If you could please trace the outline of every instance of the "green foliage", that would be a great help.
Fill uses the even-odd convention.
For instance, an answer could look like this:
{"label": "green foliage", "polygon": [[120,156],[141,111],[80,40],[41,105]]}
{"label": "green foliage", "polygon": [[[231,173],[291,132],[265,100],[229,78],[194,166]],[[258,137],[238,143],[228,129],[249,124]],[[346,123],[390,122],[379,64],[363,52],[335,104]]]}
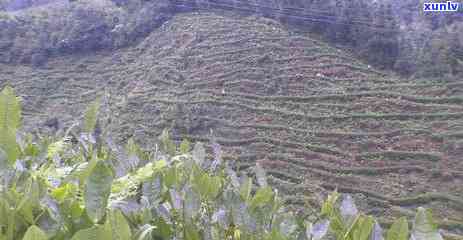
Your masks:
{"label": "green foliage", "polygon": [[218,176],[212,176],[208,174],[210,173],[204,172],[198,169],[197,172],[193,178],[192,182],[194,187],[202,198],[212,200],[216,198],[218,193],[219,193],[221,187],[221,183],[222,179]]}
{"label": "green foliage", "polygon": [[162,135],[160,137],[161,142],[161,146],[163,151],[171,156],[174,156],[176,153],[176,146],[175,144],[170,137],[169,131],[168,130],[164,130],[162,133]]}
{"label": "green foliage", "polygon": [[85,112],[84,117],[84,127],[83,125],[84,132],[89,133],[93,133],[93,132],[95,129],[97,122],[99,109],[100,107],[100,99],[96,99],[95,101],[88,106]]}
{"label": "green foliage", "polygon": [[267,187],[268,185],[265,171],[262,166],[258,163],[257,163],[255,167],[255,171],[257,182],[261,187]]}
{"label": "green foliage", "polygon": [[190,151],[190,145],[191,145],[189,141],[186,139],[185,139],[181,142],[180,147],[180,153],[185,154],[189,153]]}
{"label": "green foliage", "polygon": [[339,197],[339,195],[336,191],[334,192],[328,196],[327,200],[323,203],[321,211],[321,215],[327,217],[328,217],[332,216],[335,212],[335,204]]}
{"label": "green foliage", "polygon": [[3,169],[7,169],[8,165],[9,165],[9,161],[7,153],[2,149],[0,147],[0,168]]}
{"label": "green foliage", "polygon": [[98,161],[95,166],[92,170],[86,181],[85,190],[85,196],[84,194],[85,202],[86,212],[90,219],[95,223],[99,222],[104,217],[110,193],[111,193],[111,186],[113,179],[113,175],[110,168],[102,161]]}
{"label": "green foliage", "polygon": [[[351,197],[347,196],[339,203],[342,197],[337,191],[329,195],[318,214],[309,218],[297,217],[286,209],[278,193],[268,185],[263,168],[257,164],[255,173],[258,186],[253,186],[253,178],[245,175],[240,178],[228,164],[214,165],[207,157],[202,143],[197,143],[191,153],[183,141],[180,156],[175,150],[169,154],[156,154],[156,159],[147,159],[147,163],[139,166],[133,171],[114,174],[116,165],[105,151],[100,154],[92,153],[90,160],[84,157],[82,148],[96,144],[84,139],[79,143],[71,143],[65,148],[61,147],[63,139],[41,141],[37,139],[36,154],[30,155],[31,161],[46,161],[39,166],[24,165],[20,171],[12,171],[13,176],[0,188],[0,239],[5,240],[25,239],[74,240],[114,239],[127,240],[169,239],[188,240],[297,240],[322,240],[331,234],[338,240],[382,240],[382,229],[374,218],[358,212]],[[411,233],[416,240],[442,240],[429,211],[419,207]],[[405,218],[400,218],[387,232],[387,240],[399,240],[408,239],[408,225]],[[177,149],[175,143],[164,137],[165,150]],[[64,165],[51,158],[61,158],[60,151],[65,151],[68,159]],[[132,142],[127,150],[136,152],[142,150]],[[316,219],[315,223],[308,220]]]}
{"label": "green foliage", "polygon": [[104,227],[100,225],[101,226],[93,226],[87,229],[83,229],[78,231],[71,239],[72,240],[92,240],[107,239],[105,234]]}
{"label": "green foliage", "polygon": [[[382,231],[374,218],[370,216],[366,216],[361,213],[356,213],[353,221],[348,221],[347,213],[352,213],[351,209],[342,209],[345,208],[355,208],[355,205],[351,206],[348,204],[341,204],[341,208],[336,208],[336,202],[339,197],[338,193],[334,192],[326,200],[322,207],[322,212],[321,216],[330,222],[330,229],[336,237],[336,240],[353,240],[382,239]],[[433,221],[430,211],[423,208],[418,208],[412,232],[413,240],[432,240],[436,239],[441,240],[443,239],[436,226]],[[405,240],[409,239],[408,223],[406,218],[402,217],[395,221],[387,232],[386,236],[386,240]]]}
{"label": "green foliage", "polygon": [[66,144],[63,140],[61,140],[50,144],[48,147],[47,156],[49,159],[53,159],[54,156],[63,152],[65,148]]}
{"label": "green foliage", "polygon": [[21,125],[21,108],[19,98],[15,94],[14,90],[10,86],[6,86],[0,94],[0,126],[3,128],[8,128],[17,130]]}
{"label": "green foliage", "polygon": [[273,198],[273,192],[271,188],[269,187],[264,187],[259,189],[258,189],[256,193],[252,199],[250,203],[251,210],[252,209],[256,209],[256,208],[264,206],[270,202]]}
{"label": "green foliage", "polygon": [[23,238],[23,240],[47,240],[48,238],[44,232],[38,227],[34,225],[33,225],[29,227],[25,234]]}
{"label": "green foliage", "polygon": [[405,217],[401,217],[401,218],[394,222],[388,231],[386,236],[386,240],[408,240],[409,230],[408,222],[406,218]]}
{"label": "green foliage", "polygon": [[120,210],[111,211],[104,226],[104,230],[107,234],[106,233],[107,238],[105,239],[120,240],[126,240],[131,239],[132,234],[131,231],[129,224],[124,216]]}
{"label": "green foliage", "polygon": [[246,175],[243,179],[242,183],[239,190],[241,198],[246,201],[249,201],[251,196],[252,184],[253,186],[252,178],[246,177]]}
{"label": "green foliage", "polygon": [[206,157],[206,152],[204,147],[202,143],[200,142],[199,142],[195,144],[192,154],[194,155],[192,156],[195,162],[198,166],[202,166],[203,163]]}
{"label": "green foliage", "polygon": [[21,111],[20,102],[14,91],[10,86],[6,86],[0,94],[0,146],[6,154],[9,164],[14,164],[20,153],[18,145],[16,142],[16,135],[17,131],[21,124]]}
{"label": "green foliage", "polygon": [[444,240],[439,232],[437,227],[434,222],[431,211],[429,209],[425,209],[420,207],[415,217],[412,233],[411,233],[415,240]]}

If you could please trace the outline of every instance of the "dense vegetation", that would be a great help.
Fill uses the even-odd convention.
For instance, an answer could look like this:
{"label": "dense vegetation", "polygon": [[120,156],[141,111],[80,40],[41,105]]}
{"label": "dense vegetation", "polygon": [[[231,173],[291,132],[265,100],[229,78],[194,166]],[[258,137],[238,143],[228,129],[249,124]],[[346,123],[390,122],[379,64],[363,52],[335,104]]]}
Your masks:
{"label": "dense vegetation", "polygon": [[[165,131],[160,140],[159,150],[149,151],[143,150],[130,139],[124,150],[110,141],[109,132],[102,131],[98,118],[99,100],[88,106],[79,136],[70,128],[61,136],[36,136],[20,132],[21,117],[20,100],[16,97],[12,88],[6,86],[0,94],[0,152],[2,184],[0,190],[0,239],[9,240],[19,239],[30,240],[59,239],[87,240],[96,239],[183,239],[187,240],[212,239],[266,239],[270,240],[299,239],[324,239],[325,235],[332,235],[338,240],[371,240],[383,239],[382,229],[373,217],[359,213],[350,196],[346,196],[338,206],[338,192],[332,193],[323,204],[320,213],[309,215],[294,215],[287,210],[277,191],[268,186],[264,170],[257,164],[253,178],[246,175],[239,177],[230,164],[222,159],[219,144],[213,147],[213,161],[209,161],[205,148],[200,142],[192,150],[187,140],[182,141],[178,148]],[[436,227],[428,210],[419,208],[411,232],[411,240],[438,240],[442,238]],[[386,240],[407,240],[409,235],[407,218],[399,218],[386,233]],[[255,178],[258,186],[252,183]]]}
{"label": "dense vegetation", "polygon": [[[350,49],[371,64],[379,68],[394,70],[406,76],[425,77],[444,77],[461,76],[463,67],[463,39],[462,30],[463,11],[460,7],[460,13],[426,13],[422,11],[424,1],[415,0],[399,1],[394,0],[382,1],[350,0],[333,0],[321,1],[317,0],[275,1],[231,1],[224,0],[220,1],[209,1],[225,4],[234,4],[242,8],[251,2],[260,6],[256,13],[268,17],[274,17],[291,25],[301,25],[302,29],[321,34],[326,40]],[[201,5],[201,1],[182,1],[186,2],[197,2]]]}
{"label": "dense vegetation", "polygon": [[461,76],[463,67],[463,37],[462,33],[463,23],[463,11],[460,6],[460,13],[426,13],[422,11],[424,1],[415,0],[399,1],[394,0],[382,1],[349,0],[345,1],[337,0],[321,1],[314,0],[310,1],[292,1],[284,5],[298,9],[303,9],[306,16],[320,21],[309,21],[302,19],[292,18],[290,14],[287,19],[309,25],[311,30],[323,34],[328,41],[349,47],[370,63],[380,68],[391,69],[407,76],[424,77],[442,77]]}
{"label": "dense vegetation", "polygon": [[[417,0],[398,1],[334,0],[323,1],[315,0],[275,1],[258,0],[252,1],[244,0],[236,1],[224,0],[206,1],[186,0],[138,1],[114,0],[96,1],[81,0],[77,1],[57,0],[1,0],[0,10],[21,10],[13,14],[0,12],[0,47],[5,52],[0,54],[2,62],[13,62],[30,63],[40,66],[50,57],[69,52],[120,48],[144,37],[176,13],[184,11],[191,11],[196,8],[213,10],[224,9],[236,12],[274,18],[293,26],[300,26],[303,30],[319,34],[332,43],[350,49],[365,60],[376,67],[395,71],[405,76],[426,77],[449,77],[462,76],[463,56],[462,13],[422,13],[423,1]],[[40,6],[49,2],[53,3],[45,7],[28,10],[31,6]]]}
{"label": "dense vegetation", "polygon": [[[87,0],[73,1],[64,0],[54,1],[49,5],[42,5],[37,1],[21,1],[16,0],[0,2],[0,63],[17,63],[30,64],[37,67],[45,65],[49,58],[76,52],[86,53],[101,50],[107,50],[121,48],[126,46],[147,35],[172,15],[168,8],[168,1],[130,1],[130,4],[119,7],[114,1],[91,1]],[[29,7],[35,4],[39,7],[27,8],[12,12],[5,12],[1,10],[2,6],[16,5],[21,3]]]}

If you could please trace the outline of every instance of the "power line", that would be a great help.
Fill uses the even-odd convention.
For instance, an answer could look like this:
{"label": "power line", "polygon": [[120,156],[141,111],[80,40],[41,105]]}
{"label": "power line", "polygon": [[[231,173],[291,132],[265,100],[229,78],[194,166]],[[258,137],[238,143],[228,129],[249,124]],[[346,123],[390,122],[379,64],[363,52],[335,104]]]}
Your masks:
{"label": "power line", "polygon": [[[307,12],[326,14],[331,14],[334,12],[330,10],[310,9],[303,7],[305,8],[289,7],[279,7],[277,8],[273,8],[276,9],[285,10],[295,12],[293,11],[302,12],[304,13]],[[343,6],[342,9],[346,9],[354,11],[358,11],[360,9],[357,7],[351,7]],[[365,20],[369,21],[371,19],[359,17],[354,18],[360,20]],[[238,0],[234,1],[237,2],[239,2],[241,4],[248,4]],[[256,5],[260,7],[266,7],[261,5],[260,5]],[[331,6],[331,8],[334,8],[338,6],[336,6]],[[392,15],[388,15],[388,17],[392,17]]]}
{"label": "power line", "polygon": [[[298,11],[302,11],[306,10],[316,12],[325,13],[329,13],[332,11],[328,10],[318,10],[320,9],[314,10],[305,8],[291,7],[282,7],[292,11],[294,10]],[[342,9],[358,10],[358,7],[356,7],[342,6]],[[247,4],[253,5],[249,3],[241,0],[233,0],[234,3]],[[262,7],[262,5],[254,4],[254,6]],[[208,0],[216,3],[221,3],[213,0]],[[253,2],[258,3],[256,2],[260,0],[254,0]],[[273,4],[273,5],[277,5],[278,4]],[[331,6],[334,7],[338,7],[336,6]],[[264,1],[267,2],[269,1]],[[322,1],[325,2],[327,1]],[[275,1],[273,2],[275,3]]]}
{"label": "power line", "polygon": [[[272,7],[269,5],[279,5],[277,4],[272,4],[268,5],[268,4],[261,5],[253,4],[239,0],[234,0],[232,5],[227,5],[232,6],[233,6],[238,4],[242,6],[246,6],[255,7],[256,9],[261,8],[259,9],[265,8],[282,11],[300,12],[304,13],[309,12],[307,13],[326,14],[331,14],[330,18],[331,17],[336,17],[332,15],[333,11],[326,10],[326,11],[321,10],[317,9],[317,10],[305,8],[289,7]],[[365,17],[357,17],[359,16],[350,19],[361,21],[369,21],[372,20]],[[205,2],[213,4],[225,4],[227,3],[222,3],[212,0],[208,0],[210,1],[202,1],[198,3],[200,4],[203,2]],[[357,11],[360,9],[356,7],[351,7],[343,6],[342,9],[348,9],[353,11]],[[394,17],[391,15],[387,15],[384,17]],[[337,6],[332,6],[333,9]],[[258,0],[254,0],[255,3]],[[323,15],[321,16],[325,16],[327,15]]]}
{"label": "power line", "polygon": [[[276,13],[279,15],[283,15],[290,16],[294,18],[298,18],[300,19],[304,18],[308,20],[313,21],[331,23],[335,23],[341,25],[353,25],[353,23],[361,24],[370,28],[375,28],[378,30],[382,30],[393,31],[395,30],[385,28],[381,25],[375,25],[370,22],[358,21],[352,21],[348,22],[344,21],[338,21],[342,19],[335,16],[318,15],[295,15],[284,10],[277,9],[264,6],[255,5],[249,4],[240,4],[242,5],[246,5],[256,9],[251,9],[247,8],[237,7],[233,5],[221,4],[213,3],[209,1],[205,1],[200,3],[201,4],[211,6],[215,6],[219,7],[223,9],[235,9],[250,12],[259,12],[259,10],[265,10]],[[191,3],[197,6],[198,5],[189,1],[182,1],[185,2]],[[324,17],[326,19],[320,19]],[[178,2],[183,2],[181,1],[175,1]]]}
{"label": "power line", "polygon": [[[307,21],[328,23],[333,24],[349,26],[356,26],[352,23],[362,24],[362,28],[363,27],[380,31],[385,32],[398,32],[398,31],[369,23],[360,21],[352,22],[339,21],[338,22],[339,18],[334,19],[330,19],[330,17],[333,18],[333,16],[296,15],[273,8],[265,7],[268,11],[273,13],[272,16],[276,17],[280,15],[288,16],[294,19],[307,20]],[[248,8],[237,7],[233,5],[221,4],[213,3],[209,1],[204,1],[199,4],[195,4],[194,2],[188,1],[175,0],[173,5],[182,8],[186,8],[196,10],[204,9],[208,11],[210,6],[219,8],[223,10],[238,10],[251,13],[255,13],[260,11],[262,11],[262,6],[247,4],[245,5],[256,7],[252,9]],[[204,7],[200,5],[206,5],[209,7]],[[319,17],[328,18],[326,19],[322,19]],[[187,6],[188,3],[193,5]],[[183,3],[181,4],[175,4],[177,3]]]}

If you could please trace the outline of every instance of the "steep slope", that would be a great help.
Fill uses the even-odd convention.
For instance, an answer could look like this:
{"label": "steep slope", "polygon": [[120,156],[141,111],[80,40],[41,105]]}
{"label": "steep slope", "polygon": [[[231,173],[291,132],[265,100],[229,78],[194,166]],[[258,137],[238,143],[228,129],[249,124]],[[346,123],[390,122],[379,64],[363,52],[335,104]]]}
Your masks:
{"label": "steep slope", "polygon": [[386,222],[393,216],[407,214],[417,206],[431,207],[440,218],[444,228],[458,234],[463,234],[463,163],[461,159],[463,152],[463,82],[409,81],[394,78],[373,69],[342,52],[312,38],[289,32],[274,21],[249,17],[223,16],[210,13],[190,13],[174,17],[136,46],[114,52],[102,52],[91,55],[75,55],[55,58],[42,68],[0,64],[0,80],[2,84],[10,83],[19,91],[25,102],[26,126],[33,127],[51,116],[57,116],[68,125],[80,115],[85,105],[100,93],[105,93],[112,121],[109,127],[116,130],[121,140],[131,136],[147,145],[166,128],[170,128],[176,139],[188,138],[193,141],[209,141],[211,135],[222,145],[225,160],[233,161],[244,174],[258,161],[269,171],[271,182],[286,194],[287,201],[297,206],[316,205],[318,193],[337,189],[342,192],[353,193],[362,210],[382,217]]}

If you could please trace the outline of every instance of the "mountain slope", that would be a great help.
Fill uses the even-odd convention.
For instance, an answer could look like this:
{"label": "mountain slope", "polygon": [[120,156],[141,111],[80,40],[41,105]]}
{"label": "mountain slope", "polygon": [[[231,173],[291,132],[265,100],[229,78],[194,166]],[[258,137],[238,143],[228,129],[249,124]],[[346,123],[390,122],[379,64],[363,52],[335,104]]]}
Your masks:
{"label": "mountain slope", "polygon": [[341,51],[309,37],[290,33],[275,21],[250,17],[225,16],[208,13],[178,15],[156,30],[136,46],[111,52],[100,52],[90,55],[72,55],[55,58],[42,68],[0,64],[0,82],[13,84],[24,99],[26,125],[32,127],[55,115],[68,125],[79,116],[88,102],[103,92],[108,103],[105,113],[112,113],[109,128],[116,130],[121,140],[132,136],[144,144],[151,142],[166,128],[170,129],[176,139],[188,138],[193,141],[209,141],[211,133],[224,150],[224,158],[235,163],[244,173],[258,161],[268,170],[272,183],[286,194],[287,201],[297,206],[316,203],[318,193],[334,190],[353,193],[361,208],[369,213],[383,216],[385,221],[396,215],[401,215],[422,205],[433,208],[442,221],[444,228],[462,235],[463,208],[463,163],[461,159],[463,151],[463,82],[407,81],[394,78],[370,68]]}

